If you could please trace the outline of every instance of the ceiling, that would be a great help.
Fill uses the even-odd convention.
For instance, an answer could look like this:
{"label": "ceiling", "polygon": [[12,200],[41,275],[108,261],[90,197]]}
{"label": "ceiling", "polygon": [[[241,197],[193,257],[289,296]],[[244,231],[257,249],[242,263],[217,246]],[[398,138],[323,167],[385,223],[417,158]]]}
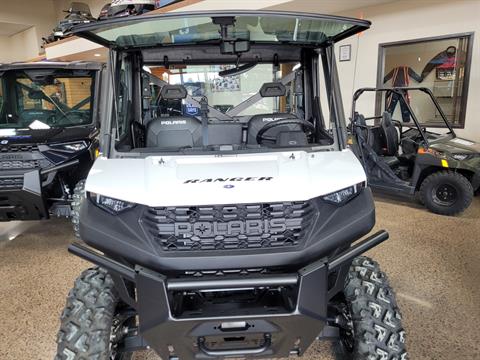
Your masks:
{"label": "ceiling", "polygon": [[378,5],[396,1],[398,0],[319,0],[240,0],[233,0],[229,1],[219,0],[208,0],[198,1],[189,0],[191,4],[179,8],[173,11],[195,11],[204,10],[251,9],[253,10],[262,9],[294,11],[330,14],[338,13],[355,9]]}
{"label": "ceiling", "polygon": [[14,35],[31,27],[32,25],[19,24],[13,23],[4,22],[0,22],[0,36],[10,36]]}
{"label": "ceiling", "polygon": [[267,8],[271,10],[277,10],[294,11],[318,13],[331,14],[340,13],[346,11],[389,3],[397,1],[398,0],[354,0],[356,1],[348,0],[324,0],[320,1],[304,0],[292,0],[286,2],[282,1]]}

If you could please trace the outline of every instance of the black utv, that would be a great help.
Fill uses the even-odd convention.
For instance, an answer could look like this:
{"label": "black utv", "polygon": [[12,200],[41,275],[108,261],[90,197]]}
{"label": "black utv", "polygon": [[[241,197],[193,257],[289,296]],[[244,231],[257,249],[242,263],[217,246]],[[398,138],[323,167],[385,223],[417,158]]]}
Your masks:
{"label": "black utv", "polygon": [[0,221],[47,219],[51,216],[70,216],[74,187],[85,179],[95,158],[98,147],[98,117],[96,96],[100,91],[100,84],[102,65],[95,63],[58,63],[39,62],[0,65]]}
{"label": "black utv", "polygon": [[[403,87],[401,88],[363,88],[356,91],[352,107],[353,148],[363,162],[370,186],[381,192],[419,200],[432,212],[444,215],[455,215],[467,209],[471,203],[475,192],[480,189],[480,144],[458,137],[444,112],[430,89],[423,87]],[[382,115],[365,116],[357,112],[357,104],[362,94],[373,93],[379,101],[377,105],[387,104],[390,97],[394,95],[400,102],[399,107],[403,110],[400,114],[390,111],[377,112]],[[420,117],[415,109],[417,103],[426,113],[438,119],[434,124],[430,118]],[[433,126],[444,130],[443,133],[436,133],[426,128]]]}
{"label": "black utv", "polygon": [[[316,339],[334,341],[336,354],[343,359],[406,359],[405,333],[395,295],[386,276],[377,263],[361,254],[389,238],[385,230],[369,235],[375,224],[374,203],[362,164],[347,146],[347,132],[335,62],[334,43],[369,28],[369,21],[339,17],[275,11],[222,11],[216,12],[169,13],[108,20],[76,29],[78,35],[110,48],[102,103],[101,154],[93,165],[80,198],[79,234],[83,243],[70,244],[69,251],[97,265],[81,273],[69,295],[61,318],[56,359],[132,359],[134,352],[150,348],[164,359],[282,358],[302,355]],[[329,101],[319,102],[324,91]],[[328,123],[323,115],[328,106]]]}

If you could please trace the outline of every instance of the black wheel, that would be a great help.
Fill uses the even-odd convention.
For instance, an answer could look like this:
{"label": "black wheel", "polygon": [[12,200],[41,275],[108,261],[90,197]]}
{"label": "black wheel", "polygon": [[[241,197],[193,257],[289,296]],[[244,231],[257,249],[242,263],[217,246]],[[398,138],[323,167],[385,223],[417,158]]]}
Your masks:
{"label": "black wheel", "polygon": [[80,238],[79,225],[80,210],[82,203],[86,197],[85,188],[85,180],[81,180],[75,185],[74,192],[72,197],[72,201],[71,208],[72,206],[71,216],[71,220],[75,237]]}
{"label": "black wheel", "polygon": [[377,263],[366,257],[358,257],[353,260],[349,273],[342,298],[335,306],[338,315],[337,318],[340,325],[340,340],[334,344],[334,352],[337,359],[354,360],[365,360],[369,359],[384,360],[403,360],[408,358],[405,345],[405,332],[402,326],[400,313],[396,301],[395,295],[389,284],[387,277],[380,269]]}
{"label": "black wheel", "polygon": [[69,293],[66,305],[60,319],[61,323],[57,338],[57,354],[54,360],[85,360],[89,359],[106,360],[130,360],[133,354],[117,351],[120,344],[128,329],[127,324],[135,320],[134,314],[123,311],[125,306],[121,303],[115,290],[113,281],[104,269],[96,267],[85,271],[76,279],[73,289]]}
{"label": "black wheel", "polygon": [[469,180],[459,173],[448,171],[443,171],[434,173],[425,178],[420,187],[420,196],[425,206],[434,213],[444,215],[455,215],[462,212],[471,205],[473,197],[473,188]]}

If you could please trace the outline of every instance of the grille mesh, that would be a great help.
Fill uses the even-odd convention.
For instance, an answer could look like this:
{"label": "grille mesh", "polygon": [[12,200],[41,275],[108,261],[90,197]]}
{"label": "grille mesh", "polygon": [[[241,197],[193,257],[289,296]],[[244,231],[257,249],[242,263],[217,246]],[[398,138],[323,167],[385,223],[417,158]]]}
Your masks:
{"label": "grille mesh", "polygon": [[9,178],[0,178],[0,189],[19,189],[23,188],[23,177],[13,177]]}
{"label": "grille mesh", "polygon": [[6,160],[4,161],[0,161],[0,170],[19,169],[31,169],[40,167],[40,161],[36,160]]}
{"label": "grille mesh", "polygon": [[38,149],[39,148],[35,145],[31,144],[20,145],[22,144],[7,144],[3,145],[0,145],[0,152],[28,152],[37,151]]}
{"label": "grille mesh", "polygon": [[182,207],[164,207],[148,208],[143,215],[142,221],[146,229],[153,239],[155,244],[163,251],[235,250],[240,249],[273,248],[279,248],[299,245],[304,237],[310,226],[313,216],[311,205],[307,202],[283,202],[281,203],[267,203],[232,205],[198,206]]}

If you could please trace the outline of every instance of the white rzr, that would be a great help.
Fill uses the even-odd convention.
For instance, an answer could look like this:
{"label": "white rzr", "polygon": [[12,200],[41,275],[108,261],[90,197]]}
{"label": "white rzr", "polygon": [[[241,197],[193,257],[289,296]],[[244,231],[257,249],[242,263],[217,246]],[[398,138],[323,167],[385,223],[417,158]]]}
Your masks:
{"label": "white rzr", "polygon": [[[297,13],[232,11],[215,13],[175,13],[118,21],[113,20],[80,29],[77,34],[111,48],[108,78],[102,100],[101,156],[97,159],[87,178],[85,190],[79,188],[79,234],[85,244],[71,244],[70,251],[98,266],[83,272],[71,293],[61,320],[57,359],[130,359],[134,351],[150,347],[164,359],[271,358],[302,354],[316,338],[334,340],[336,353],[348,359],[406,359],[405,338],[395,297],[385,275],[374,261],[358,255],[389,238],[382,230],[361,241],[356,240],[369,233],[375,224],[374,204],[361,163],[346,146],[346,129],[334,60],[333,43],[369,27],[368,21]],[[320,91],[326,89],[328,102],[320,104]],[[328,121],[322,115],[327,107]],[[325,76],[320,78],[320,65]]]}

